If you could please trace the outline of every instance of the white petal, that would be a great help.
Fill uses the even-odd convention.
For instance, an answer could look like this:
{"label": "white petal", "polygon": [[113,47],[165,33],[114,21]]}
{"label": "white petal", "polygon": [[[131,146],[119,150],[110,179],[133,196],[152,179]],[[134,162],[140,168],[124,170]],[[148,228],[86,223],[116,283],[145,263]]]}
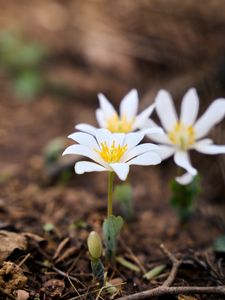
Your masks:
{"label": "white petal", "polygon": [[135,122],[133,126],[133,130],[138,129],[142,129],[145,125],[148,119],[152,113],[155,107],[155,103],[154,103],[151,105],[139,114],[136,118]]}
{"label": "white petal", "polygon": [[164,160],[168,158],[173,155],[176,149],[173,147],[163,145],[159,145],[159,147],[157,151],[157,154],[158,152],[162,160]]}
{"label": "white petal", "polygon": [[125,135],[124,144],[125,145],[127,145],[127,150],[129,150],[136,146],[144,137],[144,132],[143,134],[140,130],[139,132],[135,132],[129,133]]}
{"label": "white petal", "polygon": [[162,130],[153,120],[149,119],[148,120],[146,124],[146,127],[150,129],[158,129],[158,134],[157,132],[155,133],[147,134],[147,137],[154,141],[155,142],[162,144],[172,144],[172,143],[168,137]]}
{"label": "white petal", "polygon": [[146,135],[153,135],[158,134],[156,135],[160,134],[163,134],[164,132],[164,130],[163,129],[159,127],[154,127],[156,128],[146,128],[141,130],[141,132],[145,134]]}
{"label": "white petal", "polygon": [[120,179],[124,181],[124,179],[125,181],[129,172],[129,165],[125,163],[113,163],[111,164],[110,165],[110,166],[112,169],[117,175]]}
{"label": "white petal", "polygon": [[104,114],[104,113],[101,109],[97,109],[96,112],[96,118],[99,125],[99,126],[103,128],[106,127],[106,120]]}
{"label": "white petal", "polygon": [[156,101],[156,110],[160,120],[164,128],[168,131],[172,130],[177,122],[178,119],[177,116],[174,104],[171,96],[168,92],[164,90],[160,90],[157,95],[156,98],[155,103]]}
{"label": "white petal", "polygon": [[87,157],[91,159],[96,160],[96,158],[97,158],[95,153],[85,146],[76,144],[77,145],[72,145],[66,148],[62,155],[64,156],[65,155],[70,154],[81,155]]}
{"label": "white petal", "polygon": [[113,106],[108,100],[102,93],[99,93],[98,96],[100,104],[100,107],[103,112],[105,116],[105,118],[107,118],[111,117],[115,114],[117,114],[117,113]]}
{"label": "white petal", "polygon": [[95,138],[91,135],[87,133],[80,132],[76,132],[74,133],[69,135],[68,137],[72,139],[78,143],[87,147],[93,150],[94,149],[98,150],[99,148],[98,144]]}
{"label": "white petal", "polygon": [[160,155],[155,152],[151,151],[140,155],[130,160],[127,164],[132,165],[144,165],[142,166],[151,165],[156,165],[160,163],[161,161]]}
{"label": "white petal", "polygon": [[83,123],[79,124],[78,123],[75,127],[76,129],[87,133],[94,134],[94,133],[97,128],[91,125]]}
{"label": "white petal", "polygon": [[103,128],[101,129],[96,129],[95,132],[95,136],[100,146],[102,145],[100,144],[105,142],[108,143],[110,139],[111,134],[109,130]]}
{"label": "white petal", "polygon": [[138,108],[138,102],[139,102],[138,98],[138,94],[136,89],[132,89],[121,101],[120,106],[120,116],[121,118],[124,114],[126,116],[129,121],[135,117],[136,117]]}
{"label": "white petal", "polygon": [[80,161],[75,164],[75,172],[78,174],[82,174],[86,172],[101,171],[106,171],[106,169],[100,165],[97,164],[92,162],[84,161]]}
{"label": "white petal", "polygon": [[125,154],[123,160],[126,161],[127,161],[137,156],[146,152],[153,151],[157,151],[159,147],[157,145],[149,143],[143,143],[145,144],[141,144],[133,148]]}
{"label": "white petal", "polygon": [[225,99],[217,99],[210,105],[206,111],[198,120],[194,126],[195,131],[196,135],[196,139],[202,138],[204,136],[218,123],[224,118],[225,114]]}
{"label": "white petal", "polygon": [[174,160],[177,165],[183,168],[188,172],[194,176],[197,174],[197,170],[191,165],[188,153],[184,151],[177,151],[174,156]]}
{"label": "white petal", "polygon": [[181,185],[186,185],[190,184],[193,180],[194,176],[187,172],[188,173],[186,173],[181,176],[175,178],[176,181]]}
{"label": "white petal", "polygon": [[113,144],[111,143],[115,143],[115,146],[121,145],[122,146],[124,142],[125,136],[125,134],[123,133],[112,133],[110,137],[109,141],[107,141],[108,146],[110,147]]}
{"label": "white petal", "polygon": [[195,147],[201,145],[199,146],[205,145],[209,145],[213,143],[213,140],[208,138],[200,140],[196,142],[194,142],[196,143],[192,145],[191,149],[195,149]]}
{"label": "white petal", "polygon": [[216,154],[214,155],[219,154],[225,154],[225,145],[217,145],[201,144],[196,144],[194,148],[196,150],[204,154],[213,154],[211,155]]}
{"label": "white petal", "polygon": [[180,119],[181,123],[185,124],[185,125],[189,126],[193,125],[196,119],[198,113],[199,107],[199,99],[195,88],[190,88],[184,96],[181,105],[181,114]]}

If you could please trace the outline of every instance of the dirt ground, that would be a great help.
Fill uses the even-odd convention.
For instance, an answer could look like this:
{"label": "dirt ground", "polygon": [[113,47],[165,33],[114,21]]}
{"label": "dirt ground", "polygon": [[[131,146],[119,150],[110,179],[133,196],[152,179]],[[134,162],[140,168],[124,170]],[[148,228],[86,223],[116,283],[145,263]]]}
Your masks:
{"label": "dirt ground", "polygon": [[[105,57],[94,48],[93,56],[84,52],[83,44],[90,40],[85,35],[81,38],[82,33],[69,13],[71,7],[77,8],[77,1],[66,1],[63,6],[60,1],[34,1],[32,6],[28,1],[21,1],[20,6],[17,1],[0,2],[5,11],[1,13],[0,23],[4,26],[19,27],[29,39],[34,38],[48,45],[50,51],[49,60],[43,64],[44,75],[49,82],[63,82],[70,92],[65,95],[57,94],[47,88],[29,102],[23,102],[12,93],[9,76],[2,70],[0,80],[1,93],[0,106],[0,238],[0,288],[0,299],[57,299],[109,299],[114,296],[102,293],[97,297],[96,286],[93,282],[86,242],[89,232],[95,230],[101,233],[101,226],[106,214],[107,206],[107,175],[98,173],[80,175],[72,174],[69,179],[65,175],[65,170],[71,170],[72,162],[61,158],[50,166],[45,163],[44,149],[49,142],[58,137],[65,137],[74,130],[74,125],[81,122],[96,124],[95,111],[97,104],[96,93],[104,90],[117,106],[120,98],[133,86],[140,88],[142,99],[141,108],[153,100],[155,92],[161,83],[159,79],[161,73],[163,86],[172,73],[168,86],[173,88],[174,95],[178,97],[191,81],[198,86],[204,101],[204,106],[216,96],[224,94],[223,85],[212,88],[212,84],[208,84],[213,72],[205,73],[205,71],[218,64],[213,51],[203,55],[211,57],[207,65],[204,59],[198,75],[192,73],[192,67],[181,70],[170,67],[175,62],[164,55],[164,67],[157,59],[149,64],[155,68],[150,71],[145,59],[131,64],[130,56],[124,60],[122,55],[116,55],[115,70],[112,74],[112,65],[103,64]],[[193,162],[201,174],[202,190],[196,202],[196,209],[190,220],[184,226],[179,223],[175,213],[169,204],[170,192],[167,184],[175,174],[175,168],[172,161],[163,162],[160,166],[150,167],[134,167],[129,179],[134,191],[135,211],[135,218],[124,226],[118,248],[118,254],[135,264],[141,266],[141,271],[135,272],[118,263],[110,267],[106,265],[109,279],[119,284],[120,290],[116,298],[142,291],[161,285],[168,275],[171,268],[171,262],[159,248],[162,243],[175,255],[183,261],[175,280],[174,286],[216,286],[225,284],[224,256],[215,254],[212,249],[213,241],[225,233],[224,159],[220,157],[205,157],[193,153]],[[184,300],[205,299],[209,300],[224,299],[216,295],[195,295],[191,297],[180,294],[176,296],[162,296],[157,299],[175,299]],[[143,279],[143,273],[165,263],[167,268],[156,279],[149,281]],[[144,72],[142,80],[127,75],[136,70]],[[223,139],[223,130],[212,133],[219,143]],[[214,45],[220,55],[224,46],[218,42]],[[151,74],[158,74],[151,82],[143,79]],[[225,23],[222,11],[217,26]],[[24,11],[18,21],[15,17],[19,10]],[[114,208],[116,214],[122,213],[117,203]],[[84,12],[89,11],[85,4],[80,6]],[[7,267],[12,269],[9,277],[5,271]],[[187,48],[184,53],[185,59],[193,60],[186,54]],[[77,45],[74,41],[75,32],[78,36]],[[197,53],[192,62],[194,67],[197,57]],[[150,82],[154,88],[147,88]],[[49,8],[52,14],[46,14]],[[94,6],[95,1],[88,3]],[[206,20],[211,16],[205,15]],[[97,60],[102,56],[103,61]],[[71,142],[66,141],[65,146]],[[119,28],[112,27],[115,31]]]}

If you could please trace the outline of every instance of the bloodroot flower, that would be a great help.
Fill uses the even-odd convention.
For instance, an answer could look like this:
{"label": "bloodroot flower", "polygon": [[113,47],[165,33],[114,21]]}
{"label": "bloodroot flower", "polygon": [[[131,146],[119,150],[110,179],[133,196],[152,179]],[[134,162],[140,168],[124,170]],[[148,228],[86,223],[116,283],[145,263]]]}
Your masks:
{"label": "bloodroot flower", "polygon": [[[100,108],[96,110],[96,118],[100,127],[101,128],[105,128],[114,133],[126,133],[134,131],[143,127],[145,123],[148,119],[154,109],[155,105],[153,104],[151,105],[138,115],[137,114],[139,101],[138,96],[137,90],[133,89],[121,100],[120,106],[120,113],[118,114],[113,106],[101,92],[98,95],[100,106]],[[76,129],[84,132],[93,133],[97,128],[93,126],[88,124],[77,124]]]}
{"label": "bloodroot flower", "polygon": [[69,146],[64,152],[63,155],[72,154],[82,155],[89,158],[95,162],[85,161],[80,161],[75,164],[75,172],[78,174],[82,174],[86,172],[99,171],[104,171],[115,172],[121,180],[125,180],[129,172],[130,165],[155,165],[161,162],[160,156],[157,152],[158,146],[150,143],[146,143],[138,145],[140,141],[144,138],[144,133],[141,132],[124,134],[125,133],[112,133],[106,129],[97,129],[91,134],[80,132],[74,133],[68,136],[79,144]]}
{"label": "bloodroot flower", "polygon": [[[197,175],[197,171],[191,164],[189,156],[189,150],[196,150],[204,154],[218,154],[225,153],[225,146],[218,145],[214,145],[212,139],[206,138],[205,137],[213,127],[223,119],[225,115],[225,99],[221,98],[214,101],[200,118],[196,121],[199,108],[199,100],[195,88],[190,88],[184,96],[181,105],[180,119],[178,119],[174,105],[170,94],[164,90],[160,90],[156,98],[156,111],[161,122],[166,132],[159,135],[155,134],[149,138],[160,144],[159,152],[162,159],[166,159],[173,155],[175,163],[180,167],[184,168],[188,172],[180,177],[175,179],[181,184],[187,184],[191,182],[193,176]],[[152,127],[158,127],[152,120],[148,120],[147,126]]]}

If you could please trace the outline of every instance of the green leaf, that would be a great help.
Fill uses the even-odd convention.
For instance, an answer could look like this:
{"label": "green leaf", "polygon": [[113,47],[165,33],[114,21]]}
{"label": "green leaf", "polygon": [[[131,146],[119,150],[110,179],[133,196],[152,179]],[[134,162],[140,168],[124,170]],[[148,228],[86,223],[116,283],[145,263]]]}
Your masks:
{"label": "green leaf", "polygon": [[116,250],[117,246],[117,239],[120,232],[122,228],[124,222],[121,216],[117,216],[111,215],[111,216],[104,220],[103,226],[103,230],[104,240],[106,247],[106,254],[108,259],[111,260],[115,257]]}
{"label": "green leaf", "polygon": [[200,192],[200,181],[199,176],[195,176],[193,180],[190,184],[186,185],[182,185],[178,183],[174,180],[172,180],[170,184],[170,188],[172,192],[172,196],[170,200],[171,205],[175,208],[181,221],[185,221],[192,213],[193,212],[195,207],[195,203],[194,201]]}
{"label": "green leaf", "polygon": [[144,274],[143,278],[149,280],[150,280],[158,276],[165,270],[166,266],[167,265],[163,264],[158,266],[157,266],[151,270]]}
{"label": "green leaf", "polygon": [[116,261],[122,265],[123,266],[131,270],[136,272],[140,272],[140,268],[134,264],[127,260],[121,256],[117,256],[119,257],[116,257]]}
{"label": "green leaf", "polygon": [[130,185],[126,183],[124,184],[116,185],[115,189],[114,194],[115,199],[119,202],[129,201],[131,201],[129,200],[133,198],[133,193],[131,185]]}
{"label": "green leaf", "polygon": [[225,253],[225,235],[224,235],[220,237],[215,240],[213,244],[213,250],[216,251],[214,252]]}
{"label": "green leaf", "polygon": [[114,199],[120,204],[124,218],[127,220],[129,220],[133,219],[134,215],[133,191],[131,185],[126,183],[123,184],[117,185],[116,186],[114,192]]}

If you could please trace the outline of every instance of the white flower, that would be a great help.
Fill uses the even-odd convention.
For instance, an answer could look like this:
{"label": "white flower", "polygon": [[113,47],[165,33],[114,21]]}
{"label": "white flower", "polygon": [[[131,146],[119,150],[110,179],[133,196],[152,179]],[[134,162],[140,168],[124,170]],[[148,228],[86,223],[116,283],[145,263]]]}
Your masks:
{"label": "white flower", "polygon": [[[117,133],[126,133],[134,131],[143,127],[145,123],[148,119],[155,107],[155,103],[151,105],[141,113],[137,115],[139,101],[138,96],[137,90],[133,89],[121,100],[120,107],[120,113],[118,114],[113,106],[102,93],[98,93],[100,108],[96,110],[96,118],[100,127],[101,128],[105,128],[112,132]],[[89,133],[93,133],[95,130],[97,128],[91,125],[82,123],[83,124],[78,124],[75,128],[81,131]]]}
{"label": "white flower", "polygon": [[[214,145],[212,139],[206,138],[205,137],[213,127],[223,119],[225,115],[225,99],[221,98],[214,101],[200,118],[196,121],[199,108],[199,100],[195,88],[190,88],[184,96],[181,105],[181,111],[179,120],[170,94],[164,90],[159,91],[156,98],[156,111],[161,122],[166,132],[159,135],[149,136],[152,140],[161,144],[159,150],[162,159],[166,159],[173,155],[174,155],[174,160],[177,165],[185,169],[187,173],[180,177],[175,178],[180,184],[187,184],[191,182],[193,177],[197,174],[197,171],[191,164],[189,156],[189,150],[196,150],[204,154],[218,154],[225,153],[225,146],[218,145]],[[157,128],[157,124],[148,119],[147,126],[152,127],[152,126]]]}
{"label": "white flower", "polygon": [[99,171],[114,171],[121,180],[125,180],[129,172],[130,165],[155,165],[161,163],[161,158],[157,152],[158,146],[150,143],[146,143],[138,145],[145,135],[141,132],[124,134],[125,133],[112,133],[106,129],[95,129],[94,135],[81,132],[74,133],[68,136],[79,144],[69,146],[63,153],[63,155],[70,154],[75,154],[82,155],[89,158],[95,162],[85,161],[80,161],[75,164],[75,172],[78,174],[82,174],[86,172]]}

